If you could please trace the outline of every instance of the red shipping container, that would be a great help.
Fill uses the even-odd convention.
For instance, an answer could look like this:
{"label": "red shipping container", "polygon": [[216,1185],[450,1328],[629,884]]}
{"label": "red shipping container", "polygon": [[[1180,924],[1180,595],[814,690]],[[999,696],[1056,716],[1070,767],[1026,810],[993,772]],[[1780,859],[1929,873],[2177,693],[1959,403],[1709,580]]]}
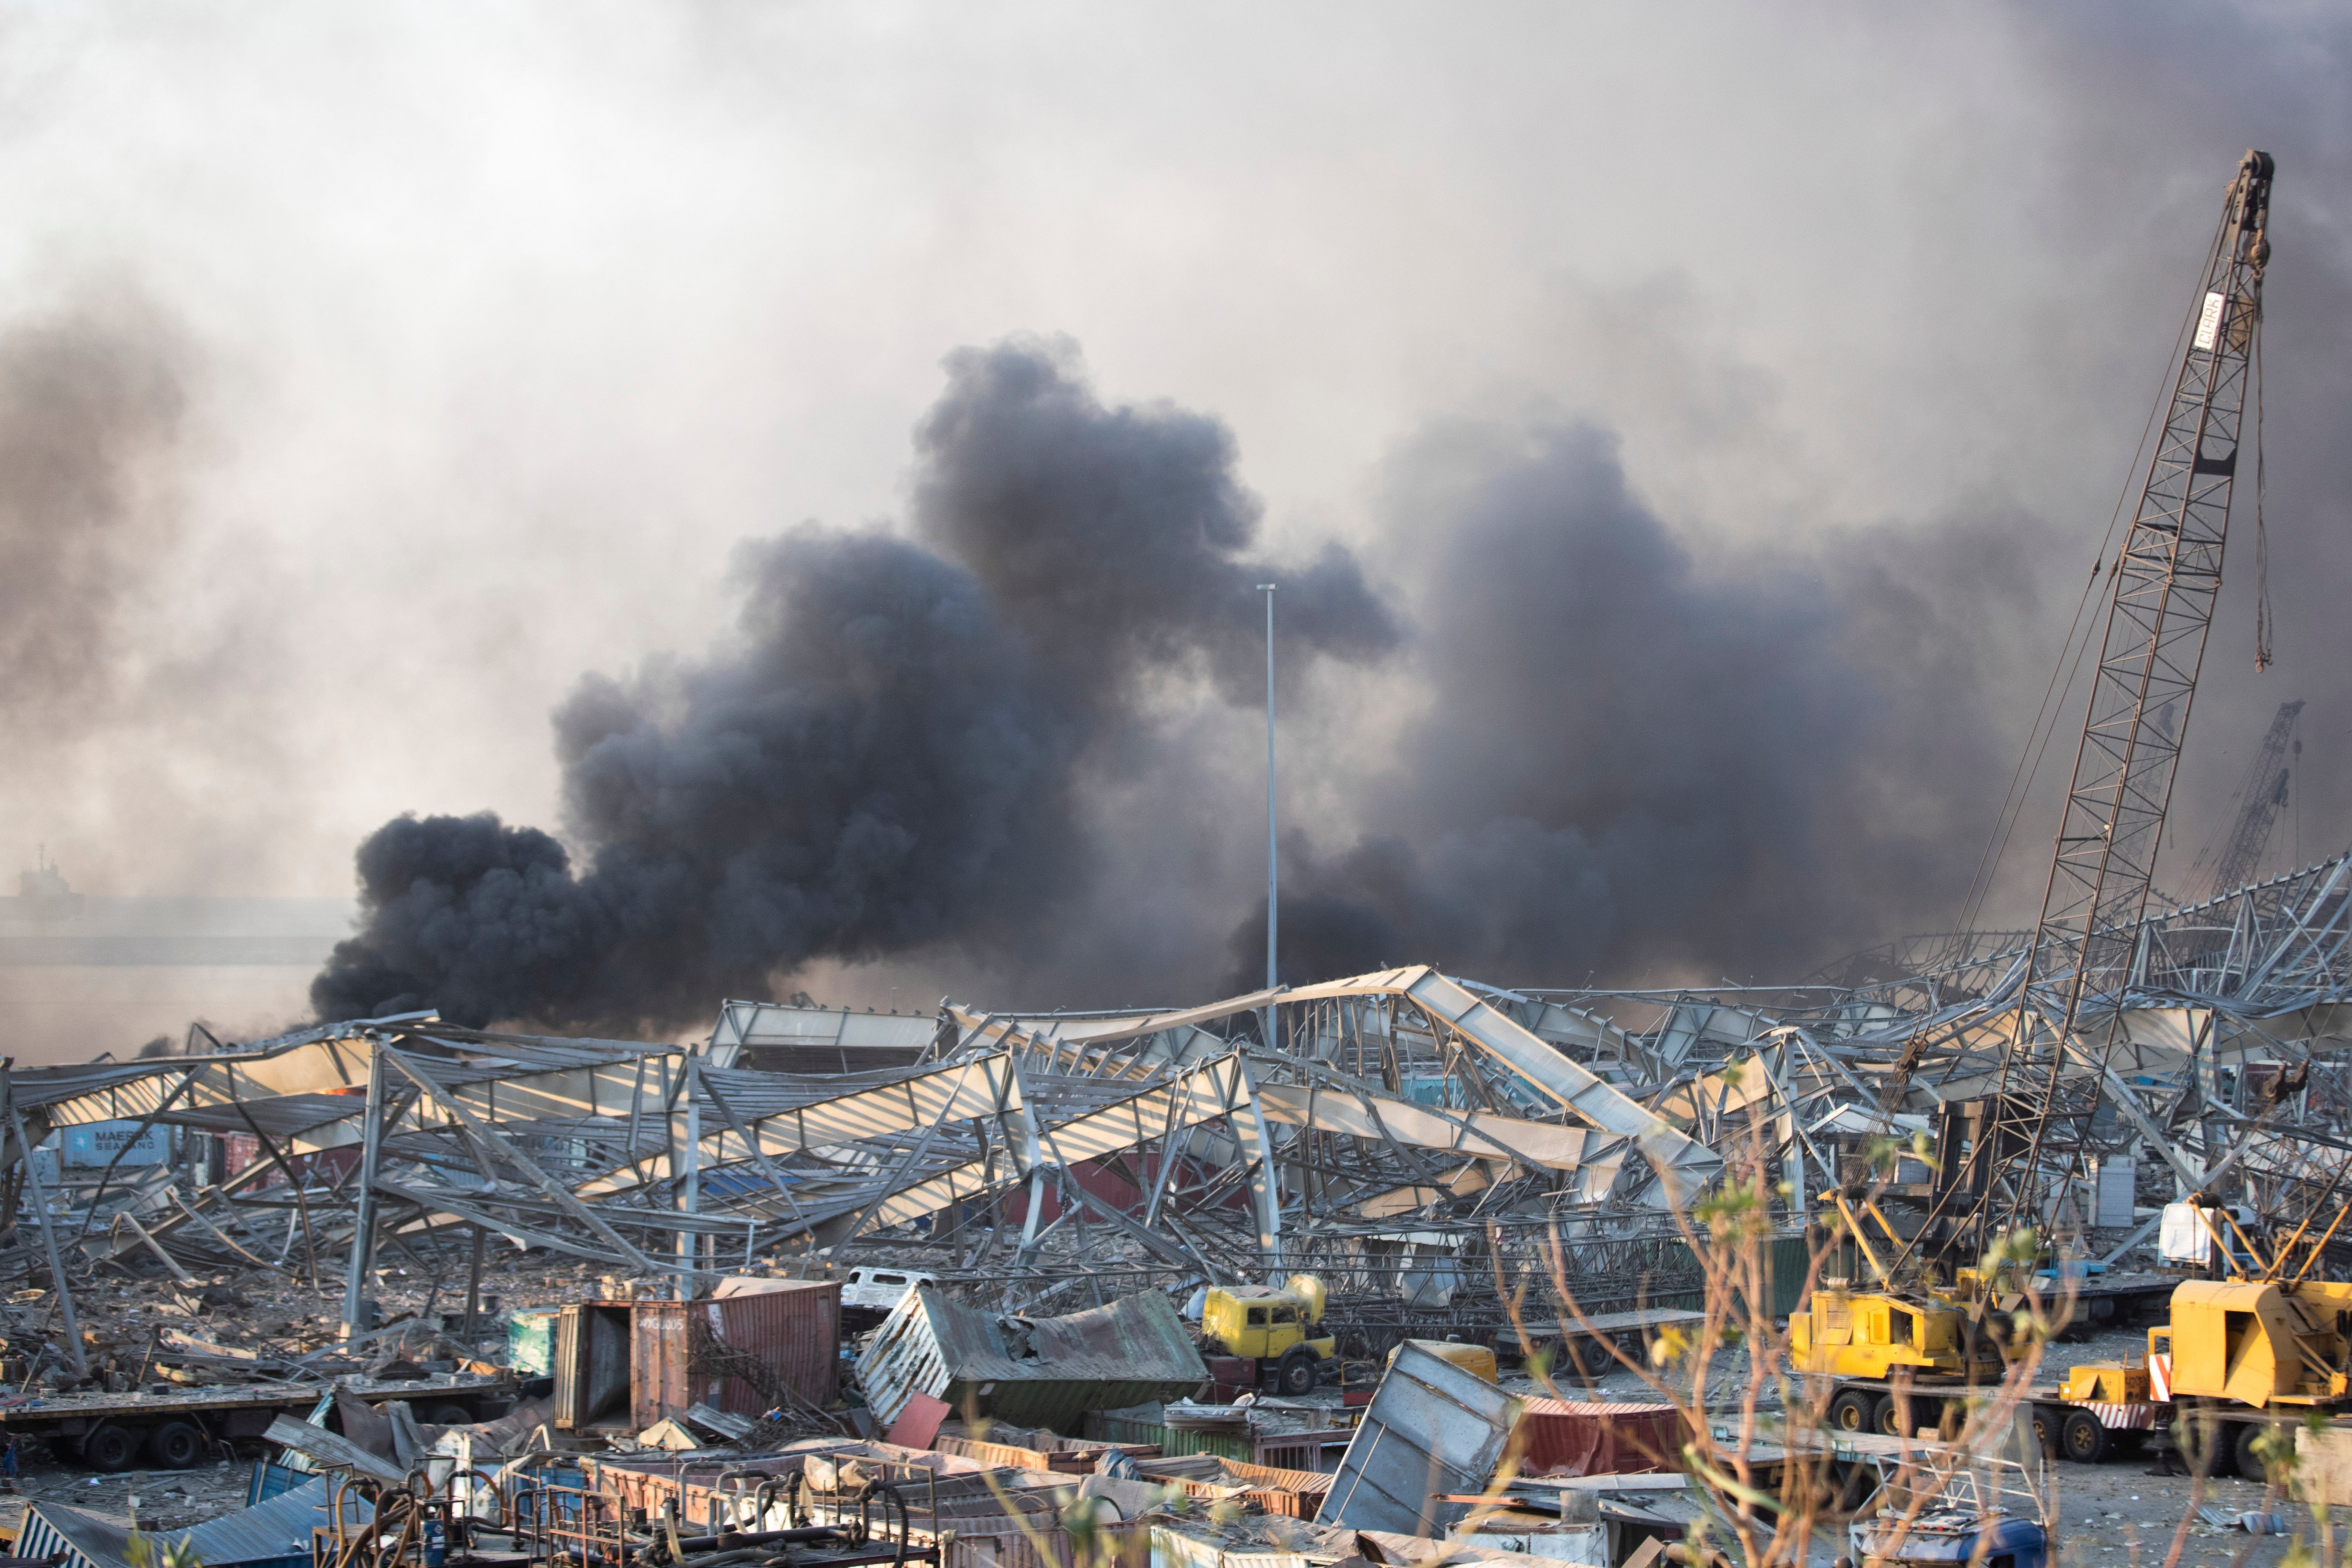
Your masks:
{"label": "red shipping container", "polygon": [[1580,1402],[1537,1398],[1526,1400],[1511,1445],[1519,1454],[1519,1474],[1570,1476],[1652,1473],[1678,1469],[1686,1433],[1680,1414],[1670,1404]]}
{"label": "red shipping container", "polygon": [[787,1289],[695,1301],[640,1300],[632,1304],[632,1419],[639,1431],[698,1402],[726,1412],[757,1416],[773,1404],[741,1378],[718,1378],[690,1372],[691,1319],[699,1318],[728,1348],[751,1353],[770,1366],[793,1393],[821,1408],[830,1405],[837,1394],[840,1282],[835,1280],[775,1281]]}

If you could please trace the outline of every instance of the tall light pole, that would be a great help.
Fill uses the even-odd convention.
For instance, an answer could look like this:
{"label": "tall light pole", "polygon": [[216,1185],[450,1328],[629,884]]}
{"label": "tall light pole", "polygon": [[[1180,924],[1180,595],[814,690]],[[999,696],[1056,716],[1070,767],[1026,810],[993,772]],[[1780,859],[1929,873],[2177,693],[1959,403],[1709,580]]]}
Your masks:
{"label": "tall light pole", "polygon": [[[1270,583],[1257,585],[1265,595],[1266,626],[1266,758],[1268,872],[1266,959],[1266,987],[1270,991],[1277,984],[1278,873],[1276,827],[1274,682],[1274,597],[1277,585]],[[1265,1011],[1265,1046],[1270,1050],[1275,1047],[1276,1007],[1270,1001]]]}

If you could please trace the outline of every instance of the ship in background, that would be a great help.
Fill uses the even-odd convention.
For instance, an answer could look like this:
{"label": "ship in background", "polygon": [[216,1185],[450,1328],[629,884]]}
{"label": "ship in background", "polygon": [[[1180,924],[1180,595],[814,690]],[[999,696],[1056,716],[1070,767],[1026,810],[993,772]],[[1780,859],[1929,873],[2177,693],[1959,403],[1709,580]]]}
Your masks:
{"label": "ship in background", "polygon": [[350,899],[195,896],[110,897],[76,892],[42,845],[34,868],[20,872],[16,898],[0,898],[0,967],[110,965],[183,966],[317,966],[352,929],[356,907]]}
{"label": "ship in background", "polygon": [[37,849],[36,868],[19,873],[19,889],[13,910],[5,911],[6,918],[51,921],[77,917],[83,911],[83,896],[73,891],[55,862],[47,857],[45,844]]}

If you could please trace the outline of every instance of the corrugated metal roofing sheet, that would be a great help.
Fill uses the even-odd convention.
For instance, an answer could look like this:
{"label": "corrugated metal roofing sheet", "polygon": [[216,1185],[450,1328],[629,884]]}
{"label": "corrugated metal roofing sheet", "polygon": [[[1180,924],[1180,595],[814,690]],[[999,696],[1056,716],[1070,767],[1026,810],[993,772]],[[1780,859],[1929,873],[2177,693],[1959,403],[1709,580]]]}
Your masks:
{"label": "corrugated metal roofing sheet", "polygon": [[[268,1501],[183,1531],[167,1532],[173,1540],[185,1536],[205,1568],[225,1568],[310,1554],[312,1528],[327,1524],[329,1483],[323,1477]],[[45,1501],[30,1505],[16,1550],[19,1555],[47,1556],[63,1548],[94,1568],[124,1568],[130,1531],[124,1527],[58,1503]],[[366,1521],[365,1505],[353,1494],[345,1499],[346,1523],[356,1528]]]}

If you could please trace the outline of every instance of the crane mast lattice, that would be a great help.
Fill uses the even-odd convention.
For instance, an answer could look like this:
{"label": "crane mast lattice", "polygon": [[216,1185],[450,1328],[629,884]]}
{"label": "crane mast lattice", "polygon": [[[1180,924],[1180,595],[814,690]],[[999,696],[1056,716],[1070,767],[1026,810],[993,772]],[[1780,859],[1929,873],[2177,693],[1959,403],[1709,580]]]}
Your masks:
{"label": "crane mast lattice", "polygon": [[[2128,979],[2221,573],[2250,372],[2257,359],[2273,160],[2261,151],[2246,153],[2231,184],[2205,266],[2197,313],[2171,381],[2169,405],[2128,531],[2108,570],[2105,626],[2085,718],[2011,1037],[1980,1127],[1937,1207],[1949,1211],[1969,1252],[2023,1224],[2037,1225],[2046,1204],[2043,1178],[2067,1175],[2049,1142],[2067,1039],[2088,1001],[2118,994]],[[2080,1135],[2065,1165],[2080,1160]],[[2120,1023],[2109,1020],[2108,1049]]]}

